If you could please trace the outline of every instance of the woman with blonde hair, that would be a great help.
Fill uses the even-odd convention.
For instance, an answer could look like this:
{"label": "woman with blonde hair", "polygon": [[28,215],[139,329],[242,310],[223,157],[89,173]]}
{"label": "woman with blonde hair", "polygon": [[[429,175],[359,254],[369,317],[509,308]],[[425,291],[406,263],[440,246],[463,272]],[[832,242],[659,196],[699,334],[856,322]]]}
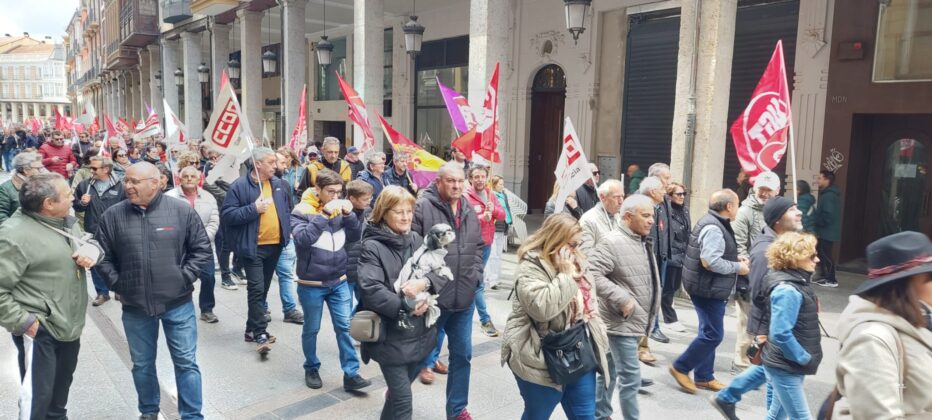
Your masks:
{"label": "woman with blonde hair", "polygon": [[[527,239],[518,252],[519,263],[515,285],[516,297],[504,331],[501,362],[508,365],[515,376],[525,407],[522,420],[548,419],[559,402],[569,418],[595,418],[596,370],[604,374],[607,363],[605,356],[609,350],[605,326],[598,314],[598,305],[594,282],[587,277],[584,257],[578,251],[582,239],[582,230],[574,218],[566,214],[557,214],[546,219],[541,229]],[[581,325],[589,342],[588,350],[593,352],[594,365],[574,382],[559,384],[552,374],[554,366],[550,366],[541,343],[553,335],[557,336]]]}
{"label": "woman with blonde hair", "polygon": [[[432,351],[437,340],[437,324],[428,325],[425,315],[429,307],[426,302],[410,304],[419,293],[427,291],[434,295],[446,282],[446,278],[429,273],[425,278],[410,279],[396,292],[394,284],[408,259],[423,242],[422,238],[411,230],[414,214],[415,198],[401,186],[388,186],[381,193],[375,203],[361,243],[357,270],[358,284],[362,292],[357,311],[368,310],[379,314],[382,320],[384,337],[377,342],[365,342],[361,344],[361,358],[367,364],[370,359],[378,362],[388,389],[381,419],[412,419],[412,399],[411,384],[420,372],[421,363]],[[407,314],[407,325],[403,328],[399,322],[402,313]]]}
{"label": "woman with blonde hair", "polygon": [[770,406],[767,418],[771,420],[788,418],[795,419],[811,419],[803,384],[805,376],[815,374],[822,359],[821,336],[818,314],[818,299],[811,285],[811,277],[819,261],[816,250],[817,240],[813,235],[794,232],[787,232],[780,235],[768,248],[766,254],[770,271],[764,278],[765,286],[769,292],[770,320],[768,335],[763,345],[762,360],[767,378],[773,390],[773,400]]}

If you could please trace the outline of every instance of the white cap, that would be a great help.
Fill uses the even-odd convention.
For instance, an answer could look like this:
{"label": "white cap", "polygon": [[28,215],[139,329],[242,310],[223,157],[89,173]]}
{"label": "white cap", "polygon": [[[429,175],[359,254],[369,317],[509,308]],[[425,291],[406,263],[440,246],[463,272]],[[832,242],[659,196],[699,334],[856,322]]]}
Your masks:
{"label": "white cap", "polygon": [[768,188],[774,191],[779,191],[781,187],[781,181],[778,175],[771,171],[763,172],[756,177],[753,184],[755,188]]}

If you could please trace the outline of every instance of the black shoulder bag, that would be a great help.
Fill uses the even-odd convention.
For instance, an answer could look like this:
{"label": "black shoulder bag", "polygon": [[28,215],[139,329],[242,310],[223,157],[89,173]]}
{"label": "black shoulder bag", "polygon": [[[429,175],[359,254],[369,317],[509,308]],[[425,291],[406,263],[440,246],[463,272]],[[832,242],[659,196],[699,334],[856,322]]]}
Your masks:
{"label": "black shoulder bag", "polygon": [[[574,325],[561,332],[553,332],[541,337],[541,349],[552,381],[559,385],[566,385],[575,383],[587,373],[597,368],[597,361],[589,335],[586,323],[578,320]],[[533,262],[545,272],[547,272],[539,261]],[[533,327],[537,330],[534,320],[529,315],[528,317]]]}

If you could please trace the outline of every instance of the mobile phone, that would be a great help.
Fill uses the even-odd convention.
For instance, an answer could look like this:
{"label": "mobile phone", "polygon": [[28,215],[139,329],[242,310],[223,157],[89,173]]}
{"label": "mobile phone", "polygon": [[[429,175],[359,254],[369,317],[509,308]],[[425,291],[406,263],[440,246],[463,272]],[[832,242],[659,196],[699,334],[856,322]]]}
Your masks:
{"label": "mobile phone", "polygon": [[564,260],[567,261],[571,260],[572,252],[568,246],[565,245],[560,249],[559,253],[560,257]]}

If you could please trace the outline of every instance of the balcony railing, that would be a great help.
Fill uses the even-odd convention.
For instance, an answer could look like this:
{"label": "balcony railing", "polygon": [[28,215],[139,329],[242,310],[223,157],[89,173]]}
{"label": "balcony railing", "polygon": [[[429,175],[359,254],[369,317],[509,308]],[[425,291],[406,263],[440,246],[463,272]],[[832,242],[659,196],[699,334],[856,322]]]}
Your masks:
{"label": "balcony railing", "polygon": [[157,39],[159,32],[157,17],[158,11],[158,6],[156,0],[123,0],[120,11],[120,37],[122,46],[135,47],[143,47]]}
{"label": "balcony railing", "polygon": [[190,5],[190,0],[160,0],[161,6],[163,22],[172,24],[183,21],[192,17],[192,13]]}

